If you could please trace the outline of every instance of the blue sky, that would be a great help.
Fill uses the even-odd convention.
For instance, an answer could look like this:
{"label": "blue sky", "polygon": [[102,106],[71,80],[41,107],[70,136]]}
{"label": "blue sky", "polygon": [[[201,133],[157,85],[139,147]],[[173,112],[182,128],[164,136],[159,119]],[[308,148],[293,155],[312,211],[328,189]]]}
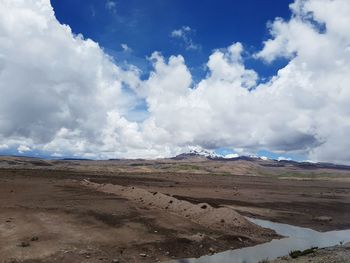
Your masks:
{"label": "blue sky", "polygon": [[[166,57],[182,53],[196,80],[202,78],[205,73],[203,66],[214,49],[222,48],[238,41],[244,43],[246,51],[252,53],[256,52],[262,48],[263,41],[269,38],[267,23],[272,21],[277,17],[290,18],[289,4],[293,1],[287,0],[266,0],[262,1],[250,0],[239,1],[223,0],[205,0],[201,1],[173,0],[152,0],[148,1],[138,0],[111,0],[109,3],[114,3],[109,6],[107,1],[85,0],[51,0],[57,18],[61,23],[68,24],[76,34],[81,33],[84,37],[92,39],[97,42],[111,55],[120,61],[125,60],[143,69],[147,75],[149,64],[146,59],[156,50],[161,52]],[[248,58],[245,64],[258,72],[261,78],[267,78],[276,73],[276,70],[285,64],[286,60],[279,60],[269,65],[261,61]],[[179,39],[171,38],[171,32],[184,26],[188,26],[193,30],[190,37],[200,48],[193,50],[187,50]],[[127,44],[133,52],[124,52],[120,44]]]}

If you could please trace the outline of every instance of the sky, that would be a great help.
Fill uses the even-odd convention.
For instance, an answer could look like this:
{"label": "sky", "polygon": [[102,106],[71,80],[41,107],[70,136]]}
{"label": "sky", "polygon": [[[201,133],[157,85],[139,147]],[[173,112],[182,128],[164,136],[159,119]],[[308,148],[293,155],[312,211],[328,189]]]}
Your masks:
{"label": "sky", "polygon": [[350,164],[350,108],[348,104],[350,96],[350,2],[346,0],[299,0],[267,1],[251,0],[239,1],[217,0],[190,1],[178,0],[128,0],[0,0],[0,153],[58,158],[68,157],[101,159],[116,158],[151,158],[168,157],[194,149],[205,149],[225,155],[254,155],[282,159],[306,160]]}
{"label": "sky", "polygon": [[[135,0],[124,1],[68,0],[51,0],[56,17],[61,23],[68,24],[75,34],[81,34],[99,43],[105,51],[121,62],[125,60],[145,70],[146,75],[150,69],[149,64],[145,59],[155,51],[159,51],[166,57],[179,54],[183,55],[189,68],[197,81],[205,75],[203,68],[213,50],[225,47],[239,40],[251,51],[256,51],[262,47],[262,41],[269,37],[268,30],[266,24],[278,17],[288,18],[290,16],[289,5],[292,1],[288,0],[277,1],[273,0],[260,1],[254,0],[239,1],[221,0],[216,1],[210,0],[203,0],[199,6],[197,1],[176,0],[153,0],[149,1]],[[279,65],[271,65],[267,67],[260,61],[250,59],[249,64],[255,67],[262,76],[268,77],[275,73]],[[183,31],[187,39],[171,34],[177,30]],[[125,52],[122,45],[126,45],[131,52]]]}

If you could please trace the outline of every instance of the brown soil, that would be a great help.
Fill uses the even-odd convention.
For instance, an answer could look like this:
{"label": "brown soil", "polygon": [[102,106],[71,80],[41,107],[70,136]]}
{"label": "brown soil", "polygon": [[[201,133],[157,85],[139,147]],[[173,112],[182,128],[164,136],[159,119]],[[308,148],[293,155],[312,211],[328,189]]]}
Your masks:
{"label": "brown soil", "polygon": [[[240,214],[324,230],[341,229],[350,228],[350,181],[347,172],[334,171],[334,177],[298,178],[281,179],[277,176],[262,176],[250,163],[234,164],[231,170],[243,172],[249,167],[249,173],[245,175],[241,174],[214,173],[207,170],[220,165],[213,161],[182,163],[178,161],[118,161],[100,162],[78,161],[46,161],[35,159],[13,158],[3,158],[2,164],[0,158],[0,262],[110,262],[117,259],[121,262],[150,262],[165,261],[173,258],[196,257],[206,254],[255,244],[267,241],[277,236],[270,231],[255,226],[247,222]],[[175,171],[180,165],[196,165],[196,171]],[[333,220],[319,220],[324,216]],[[276,169],[270,173],[276,175]],[[251,176],[254,170],[257,176]],[[327,169],[327,174],[333,173]]]}

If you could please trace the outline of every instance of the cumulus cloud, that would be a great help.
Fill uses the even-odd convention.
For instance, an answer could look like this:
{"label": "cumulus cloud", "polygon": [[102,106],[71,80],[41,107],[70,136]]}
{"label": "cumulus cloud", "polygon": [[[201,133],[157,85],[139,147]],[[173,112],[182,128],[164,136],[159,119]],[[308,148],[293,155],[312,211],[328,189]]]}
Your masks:
{"label": "cumulus cloud", "polygon": [[[0,144],[5,143],[11,147],[18,145],[23,145],[50,152],[62,151],[64,153],[81,155],[88,154],[98,156],[104,152],[110,150],[101,134],[105,133],[110,130],[110,115],[120,125],[113,127],[116,134],[125,133],[124,129],[129,130],[131,124],[124,121],[128,111],[135,106],[135,97],[122,91],[122,87],[135,84],[138,80],[138,71],[132,66],[126,71],[121,70],[103,51],[97,43],[80,35],[74,35],[69,26],[60,24],[56,19],[49,0],[33,0],[23,1],[1,0],[0,5]],[[120,150],[116,148],[111,156],[115,155]]]}
{"label": "cumulus cloud", "polygon": [[[166,58],[156,51],[148,58],[154,67],[147,79],[140,79],[140,71],[136,67],[122,68],[106,54],[96,42],[72,33],[69,26],[58,23],[48,0],[0,0],[0,126],[0,144],[25,152],[22,146],[61,156],[69,154],[89,158],[136,157],[157,157],[174,155],[194,146],[209,149],[228,147],[241,154],[255,153],[262,148],[282,154],[287,152],[307,155],[311,160],[350,163],[350,106],[350,36],[348,28],[350,21],[350,3],[346,0],[297,0],[290,6],[292,14],[289,20],[278,18],[269,24],[271,38],[265,41],[263,49],[252,56],[270,63],[281,57],[289,59],[289,63],[267,82],[262,83],[255,71],[245,66],[243,57],[244,45],[238,42],[212,52],[206,65],[207,75],[196,84],[183,56],[179,55]],[[141,122],[130,121],[127,116],[141,101],[147,104],[147,118]],[[184,39],[191,30],[188,26],[172,32],[171,37]]]}
{"label": "cumulus cloud", "polygon": [[[163,84],[161,91],[150,94],[147,100],[158,127],[170,132],[180,145],[197,144],[205,148],[226,147],[233,146],[252,153],[258,149],[267,149],[277,152],[294,152],[309,155],[313,160],[349,163],[350,155],[346,149],[350,147],[349,133],[350,111],[348,104],[350,97],[350,46],[349,31],[345,29],[350,22],[348,14],[350,4],[346,1],[311,0],[309,1],[297,1],[291,5],[292,16],[288,21],[278,18],[270,24],[271,38],[264,43],[264,47],[255,57],[270,62],[279,57],[290,59],[288,65],[280,70],[269,82],[257,84],[258,75],[252,69],[245,69],[241,54],[243,49],[241,43],[235,43],[227,48],[214,51],[207,64],[208,76],[193,87],[187,82],[182,86],[176,85],[177,96],[172,96],[173,89]],[[152,75],[153,80],[159,75],[164,75],[165,69],[175,66],[170,62],[177,58],[177,69],[186,67],[181,57],[171,57],[168,64],[161,63]],[[188,70],[178,71],[178,77],[171,74],[161,80],[165,84],[167,79],[188,79]],[[161,98],[157,99],[157,93],[173,98],[165,103],[161,103]],[[181,35],[180,31],[175,33]]]}
{"label": "cumulus cloud", "polygon": [[183,43],[183,44],[187,51],[188,50],[197,50],[201,49],[201,46],[193,41],[192,36],[194,34],[194,30],[192,29],[188,26],[183,26],[180,28],[172,31],[170,35],[173,38],[180,39]]}
{"label": "cumulus cloud", "polygon": [[[290,111],[294,111],[297,119],[287,124],[296,126],[298,130],[314,138],[315,144],[309,145],[308,155],[314,160],[342,162],[350,163],[350,155],[346,150],[350,145],[349,135],[350,109],[346,101],[350,100],[350,72],[349,68],[350,62],[350,33],[346,28],[350,21],[348,14],[350,10],[350,5],[348,1],[340,0],[336,1],[320,0],[303,1],[299,0],[290,6],[294,16],[288,21],[277,19],[271,26],[272,39],[266,41],[263,50],[256,55],[268,61],[282,56],[292,58],[288,65],[283,69],[279,73],[267,86],[271,88],[278,87],[280,95],[284,101],[292,102]],[[302,144],[307,146],[307,141]]]}

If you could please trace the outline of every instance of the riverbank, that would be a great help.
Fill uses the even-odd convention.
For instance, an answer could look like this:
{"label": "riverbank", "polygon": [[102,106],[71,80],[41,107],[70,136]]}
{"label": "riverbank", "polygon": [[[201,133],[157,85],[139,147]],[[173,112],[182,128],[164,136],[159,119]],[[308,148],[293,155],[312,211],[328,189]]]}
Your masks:
{"label": "riverbank", "polygon": [[270,263],[311,263],[309,262],[316,263],[349,263],[350,261],[350,243],[348,243],[344,245],[340,245],[326,248],[318,249],[316,249],[313,253],[295,258],[294,259],[289,256],[285,256],[281,258],[271,261],[267,261]]}
{"label": "riverbank", "polygon": [[320,232],[307,228],[257,219],[248,218],[248,220],[262,227],[272,229],[285,238],[275,239],[269,242],[250,247],[246,247],[238,249],[226,251],[212,255],[209,255],[198,258],[188,258],[172,262],[174,263],[218,263],[266,263],[269,258],[271,260],[281,258],[288,259],[289,257],[298,258],[303,255],[311,254],[315,254],[317,248],[321,248],[328,247],[350,242],[350,230],[344,230],[324,232]]}

